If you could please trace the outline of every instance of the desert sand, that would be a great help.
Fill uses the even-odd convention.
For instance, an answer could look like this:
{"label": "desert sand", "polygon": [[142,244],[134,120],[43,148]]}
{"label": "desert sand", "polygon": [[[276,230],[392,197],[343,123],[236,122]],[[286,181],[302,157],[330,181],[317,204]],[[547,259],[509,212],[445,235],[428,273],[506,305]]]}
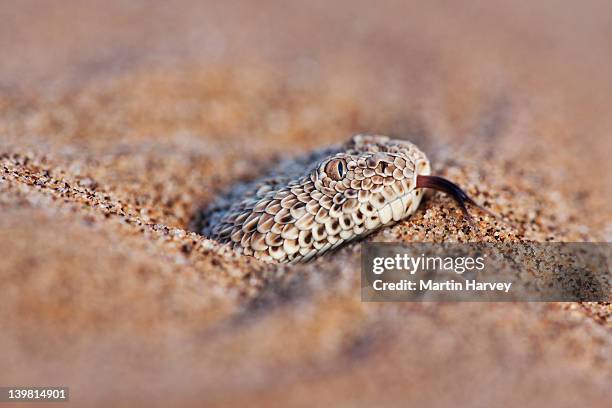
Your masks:
{"label": "desert sand", "polygon": [[188,229],[193,215],[227,185],[257,176],[276,160],[343,141],[355,133],[375,133],[410,139],[428,153],[435,173],[453,179],[500,218],[476,214],[477,229],[469,229],[453,201],[440,193],[430,195],[414,216],[369,238],[380,241],[611,241],[612,64],[610,2],[422,2],[237,2],[2,1],[0,15],[0,385],[68,385],[73,406],[458,406],[609,406],[612,396],[612,306],[603,303],[361,303],[358,243],[302,266],[266,265],[236,254]]}

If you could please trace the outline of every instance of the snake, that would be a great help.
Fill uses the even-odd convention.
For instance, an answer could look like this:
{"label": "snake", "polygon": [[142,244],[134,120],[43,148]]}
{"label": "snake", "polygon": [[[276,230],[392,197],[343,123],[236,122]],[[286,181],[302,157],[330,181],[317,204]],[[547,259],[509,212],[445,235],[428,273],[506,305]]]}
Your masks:
{"label": "snake", "polygon": [[307,262],[352,241],[360,239],[380,229],[402,221],[416,212],[423,198],[423,189],[433,189],[447,193],[456,201],[465,216],[469,218],[466,203],[485,211],[458,186],[445,178],[431,175],[431,167],[427,156],[413,143],[380,135],[359,134],[352,137],[342,145],[319,150],[298,158],[282,161],[271,171],[258,179],[237,185],[232,190],[221,195],[204,209],[198,222],[198,228],[203,235],[231,248],[240,254],[253,257],[263,262],[280,263]]}

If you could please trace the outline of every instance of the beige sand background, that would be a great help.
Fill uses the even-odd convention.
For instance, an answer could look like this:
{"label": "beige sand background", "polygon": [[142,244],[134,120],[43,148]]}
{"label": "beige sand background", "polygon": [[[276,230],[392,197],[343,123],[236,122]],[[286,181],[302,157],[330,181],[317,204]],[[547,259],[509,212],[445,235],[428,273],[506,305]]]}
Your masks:
{"label": "beige sand background", "polygon": [[454,203],[439,193],[430,197],[413,217],[372,237],[376,240],[473,241],[611,241],[612,69],[612,3],[605,1],[472,2],[262,1],[254,2],[74,1],[1,1],[0,16],[0,385],[69,385],[73,406],[232,406],[592,406],[609,406],[612,398],[612,307],[608,304],[366,304],[359,297],[359,245],[353,245],[306,266],[270,266],[237,256],[187,229],[193,213],[227,185],[256,175],[277,159],[341,141],[360,131],[410,138],[429,154],[436,172],[458,182],[479,201],[502,216],[497,220],[479,215],[477,231],[468,229]]}

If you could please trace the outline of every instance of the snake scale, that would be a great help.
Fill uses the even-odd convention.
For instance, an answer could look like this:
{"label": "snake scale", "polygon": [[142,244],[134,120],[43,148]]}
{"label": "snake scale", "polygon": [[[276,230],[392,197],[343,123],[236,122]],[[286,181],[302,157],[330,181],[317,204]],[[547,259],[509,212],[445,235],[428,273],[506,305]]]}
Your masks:
{"label": "snake scale", "polygon": [[199,222],[199,229],[206,236],[229,245],[238,252],[266,262],[286,263],[311,260],[343,244],[365,236],[379,229],[408,217],[417,210],[423,195],[422,188],[432,188],[451,194],[467,216],[466,203],[478,206],[458,186],[443,178],[429,175],[431,171],[428,157],[411,142],[375,135],[356,135],[342,146],[318,151],[307,156],[282,163],[268,175],[258,180],[240,185],[216,200],[205,209]]}

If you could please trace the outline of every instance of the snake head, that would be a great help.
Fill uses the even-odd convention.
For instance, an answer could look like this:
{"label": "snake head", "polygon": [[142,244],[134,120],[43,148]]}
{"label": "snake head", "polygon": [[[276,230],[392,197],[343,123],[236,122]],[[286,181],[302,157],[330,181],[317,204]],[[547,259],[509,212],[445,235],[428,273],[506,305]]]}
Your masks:
{"label": "snake head", "polygon": [[320,225],[317,231],[313,231],[316,240],[337,237],[334,244],[369,233],[383,226],[399,221],[413,213],[420,203],[422,192],[416,189],[417,175],[428,175],[430,171],[429,161],[423,152],[410,142],[390,139],[384,136],[358,135],[350,139],[343,147],[340,153],[335,154],[322,160],[310,174],[310,179],[318,193],[313,196],[318,199],[311,206],[318,206],[313,220]]}

